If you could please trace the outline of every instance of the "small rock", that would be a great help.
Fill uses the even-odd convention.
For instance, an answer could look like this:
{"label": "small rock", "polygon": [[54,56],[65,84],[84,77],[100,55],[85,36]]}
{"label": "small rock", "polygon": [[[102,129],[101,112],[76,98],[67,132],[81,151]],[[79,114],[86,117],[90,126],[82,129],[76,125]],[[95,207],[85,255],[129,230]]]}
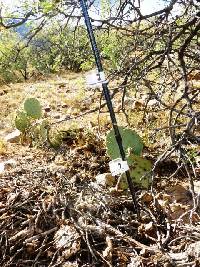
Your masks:
{"label": "small rock", "polygon": [[52,117],[55,119],[60,119],[61,117],[61,115],[60,114],[56,114]]}
{"label": "small rock", "polygon": [[127,98],[126,100],[125,98],[124,105],[127,106],[131,107],[131,109],[140,109],[144,107],[145,107],[145,102],[141,100],[138,100],[134,98]]}
{"label": "small rock", "polygon": [[107,186],[113,186],[115,182],[115,178],[109,173],[103,173],[105,174],[101,174],[97,175],[95,179],[96,179],[96,183],[99,185],[106,187]]}
{"label": "small rock", "polygon": [[20,140],[20,134],[21,134],[19,130],[17,129],[15,130],[11,133],[9,134],[4,138],[6,142],[13,143],[18,143]]}
{"label": "small rock", "polygon": [[51,107],[48,106],[44,108],[44,111],[48,113],[49,112],[51,111]]}
{"label": "small rock", "polygon": [[77,262],[74,262],[68,261],[62,264],[64,265],[61,266],[66,267],[78,267],[79,266]]}
{"label": "small rock", "polygon": [[58,88],[61,89],[61,88],[65,88],[67,84],[66,82],[62,82],[58,84]]}
{"label": "small rock", "polygon": [[5,167],[4,163],[0,163],[0,174],[4,172]]}
{"label": "small rock", "polygon": [[64,104],[63,103],[62,108],[68,108],[70,106],[66,104]]}
{"label": "small rock", "polygon": [[10,160],[5,161],[5,165],[8,166],[14,167],[18,164],[17,163],[14,159],[10,159]]}
{"label": "small rock", "polygon": [[70,258],[73,254],[74,255],[80,250],[81,246],[81,239],[79,234],[74,226],[69,224],[70,225],[62,225],[60,229],[56,232],[54,237],[55,245],[58,250],[62,252],[62,256],[66,259]]}
{"label": "small rock", "polygon": [[15,160],[11,159],[7,161],[5,161],[0,163],[0,173],[3,173],[4,171],[10,169],[8,168],[13,168],[14,167],[18,164],[17,163]]}
{"label": "small rock", "polygon": [[200,194],[200,181],[194,181],[194,191],[196,194]]}
{"label": "small rock", "polygon": [[138,267],[142,266],[142,260],[140,256],[133,256],[135,257],[131,257],[130,262],[131,263],[128,263],[127,267]]}
{"label": "small rock", "polygon": [[3,95],[8,93],[8,90],[3,90],[1,91],[0,92],[0,96],[4,96]]}
{"label": "small rock", "polygon": [[62,155],[58,155],[55,157],[55,161],[54,161],[56,165],[58,165],[65,166],[63,165],[67,162]]}
{"label": "small rock", "polygon": [[193,243],[189,245],[188,246],[186,251],[188,255],[188,256],[198,258],[196,259],[200,258],[200,241],[198,241]]}
{"label": "small rock", "polygon": [[159,104],[159,103],[156,99],[152,99],[148,101],[148,106],[153,107]]}

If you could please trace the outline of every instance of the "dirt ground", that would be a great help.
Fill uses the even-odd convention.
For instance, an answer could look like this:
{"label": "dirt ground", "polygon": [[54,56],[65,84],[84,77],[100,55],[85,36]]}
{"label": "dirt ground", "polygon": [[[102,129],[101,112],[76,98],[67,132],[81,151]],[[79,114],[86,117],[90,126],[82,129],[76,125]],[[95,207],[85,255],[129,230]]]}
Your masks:
{"label": "dirt ground", "polygon": [[[83,76],[75,74],[67,74],[60,77],[32,83],[17,84],[1,87],[1,120],[0,163],[10,160],[0,175],[0,266],[4,267],[27,266],[43,267],[50,266],[74,267],[95,266],[119,266],[138,267],[147,266],[151,267],[158,266],[168,267],[173,266],[200,266],[200,227],[199,206],[193,203],[199,203],[200,184],[196,178],[194,182],[194,190],[192,192],[187,173],[183,170],[176,172],[177,166],[173,158],[159,163],[155,169],[153,185],[149,190],[136,188],[135,194],[138,206],[138,213],[134,208],[129,190],[116,190],[115,185],[101,184],[96,180],[97,175],[109,173],[109,158],[106,152],[105,141],[105,134],[111,127],[108,114],[104,106],[99,114],[101,91],[85,88]],[[16,111],[27,97],[37,97],[41,102],[45,118],[52,124],[53,131],[63,131],[68,134],[63,139],[60,148],[55,149],[47,143],[37,145],[32,142],[19,140],[12,143],[4,141],[4,137],[10,132],[14,130],[13,121]],[[144,155],[154,163],[157,159],[163,146],[161,138],[156,145],[154,141],[146,143]],[[121,125],[127,125],[123,114],[118,112],[117,117]],[[199,166],[196,166],[196,172],[199,176]]]}

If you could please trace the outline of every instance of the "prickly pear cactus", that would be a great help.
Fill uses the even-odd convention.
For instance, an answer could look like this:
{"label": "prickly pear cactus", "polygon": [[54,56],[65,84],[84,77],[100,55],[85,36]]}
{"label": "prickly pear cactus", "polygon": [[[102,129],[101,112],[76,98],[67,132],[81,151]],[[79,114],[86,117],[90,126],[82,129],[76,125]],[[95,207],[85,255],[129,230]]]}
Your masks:
{"label": "prickly pear cactus", "polygon": [[[138,185],[140,187],[147,189],[151,183],[151,177],[150,173],[152,166],[152,165],[150,161],[139,156],[132,154],[130,154],[127,160],[130,168],[130,175],[134,183]],[[128,186],[125,175],[122,175],[121,179],[119,183],[119,187],[122,189],[127,189],[128,187]]]}
{"label": "prickly pear cactus", "polygon": [[40,132],[40,137],[43,143],[44,142],[47,140],[48,128],[48,121],[45,121],[44,119],[40,125],[40,127],[39,132],[40,130],[39,134]]}
{"label": "prickly pear cactus", "polygon": [[28,98],[24,103],[24,110],[26,111],[27,115],[35,119],[37,119],[41,118],[42,114],[42,108],[39,101],[35,98]]}
{"label": "prickly pear cactus", "polygon": [[[123,147],[127,157],[129,152],[130,151],[136,155],[141,155],[143,147],[143,145],[142,141],[140,137],[136,132],[131,129],[126,128],[122,127],[119,127],[119,129],[122,139]],[[114,130],[111,130],[108,134],[106,138],[106,142],[107,150],[108,155],[113,159],[120,158],[120,153],[115,137]]]}
{"label": "prickly pear cactus", "polygon": [[[151,162],[141,157],[143,146],[142,140],[141,139],[139,135],[134,131],[123,127],[119,127],[120,135],[121,133],[123,147],[125,152],[127,161],[130,169],[130,175],[134,183],[138,185],[139,187],[144,188],[148,188],[151,182],[150,175],[150,173],[152,166]],[[107,151],[109,155],[112,159],[121,158],[120,152],[115,138],[114,131],[115,130],[111,130],[108,134],[106,139]],[[126,178],[127,177],[123,174],[120,178],[119,185],[118,183],[119,188],[123,189],[127,189],[128,188],[128,184]]]}
{"label": "prickly pear cactus", "polygon": [[62,134],[59,130],[55,128],[51,128],[48,132],[47,137],[47,139],[49,143],[52,147],[56,149],[60,148],[60,147],[62,143],[63,138]]}
{"label": "prickly pear cactus", "polygon": [[30,125],[30,119],[25,112],[18,112],[15,118],[15,125],[17,129],[23,133]]}
{"label": "prickly pear cactus", "polygon": [[131,161],[134,163],[130,165],[130,174],[134,182],[145,188],[148,188],[151,182],[151,174],[150,174],[152,167],[152,165],[150,161],[139,156],[138,156],[131,154],[128,159],[129,163]]}
{"label": "prickly pear cactus", "polygon": [[32,126],[30,129],[29,135],[31,136],[32,142],[34,146],[39,147],[43,145],[47,140],[48,125],[48,121],[44,120],[39,123]]}

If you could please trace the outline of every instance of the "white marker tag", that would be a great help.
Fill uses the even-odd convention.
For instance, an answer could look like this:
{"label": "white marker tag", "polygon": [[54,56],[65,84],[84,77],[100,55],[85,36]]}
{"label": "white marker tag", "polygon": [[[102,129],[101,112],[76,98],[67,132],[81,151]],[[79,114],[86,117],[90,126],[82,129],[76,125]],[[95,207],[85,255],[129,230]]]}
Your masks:
{"label": "white marker tag", "polygon": [[95,73],[93,72],[91,73],[86,77],[86,81],[88,85],[88,86],[92,86],[101,85],[103,83],[107,83],[107,81],[106,81],[104,72]]}
{"label": "white marker tag", "polygon": [[104,72],[100,72],[98,73],[99,79],[99,81],[102,83],[107,83],[105,76],[105,73]]}
{"label": "white marker tag", "polygon": [[120,158],[118,158],[110,162],[109,163],[110,170],[113,176],[117,175],[122,174],[129,170],[129,167],[127,161],[124,161]]}

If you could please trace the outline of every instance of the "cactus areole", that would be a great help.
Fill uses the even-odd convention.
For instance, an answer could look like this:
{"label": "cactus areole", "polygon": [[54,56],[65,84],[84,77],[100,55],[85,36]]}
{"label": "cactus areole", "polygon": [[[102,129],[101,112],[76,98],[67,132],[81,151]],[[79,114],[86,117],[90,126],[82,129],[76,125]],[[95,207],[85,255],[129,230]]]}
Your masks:
{"label": "cactus areole", "polygon": [[[99,82],[101,82],[108,109],[109,111],[113,127],[114,133],[118,146],[121,158],[124,162],[126,159],[126,157],[124,149],[122,143],[122,137],[119,130],[117,123],[116,117],[113,108],[111,98],[106,79],[105,78],[103,67],[101,61],[100,54],[98,50],[90,18],[89,17],[87,7],[86,0],[80,0],[80,3],[85,21],[86,26],[91,45],[95,59],[96,64],[98,72]],[[139,216],[138,206],[136,202],[134,185],[133,184],[129,171],[125,172],[128,184],[132,197],[135,210]]]}

